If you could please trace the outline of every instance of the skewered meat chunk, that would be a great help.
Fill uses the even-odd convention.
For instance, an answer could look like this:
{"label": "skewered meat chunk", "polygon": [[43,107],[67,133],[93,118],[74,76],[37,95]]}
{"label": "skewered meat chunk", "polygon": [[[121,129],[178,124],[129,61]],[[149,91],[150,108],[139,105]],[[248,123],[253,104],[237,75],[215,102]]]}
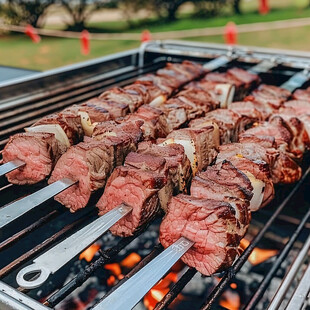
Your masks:
{"label": "skewered meat chunk", "polygon": [[244,117],[237,113],[229,109],[218,109],[208,113],[205,117],[196,119],[191,121],[189,125],[192,128],[203,128],[207,124],[214,121],[218,125],[220,133],[221,144],[225,144],[238,141],[238,137],[240,133],[244,131],[247,127],[255,121],[248,117]]}
{"label": "skewered meat chunk", "polygon": [[112,169],[113,153],[113,148],[106,145],[99,141],[87,141],[71,147],[58,161],[48,183],[52,183],[63,178],[68,178],[79,182],[59,194],[55,196],[55,200],[69,208],[71,212],[75,212],[77,210],[86,206],[90,198],[92,192],[104,186],[106,180]]}
{"label": "skewered meat chunk", "polygon": [[233,156],[239,154],[251,160],[262,160],[268,163],[272,177],[273,183],[290,183],[295,182],[299,180],[301,176],[301,168],[286,154],[280,151],[273,148],[265,148],[258,144],[251,142],[244,142],[242,143],[236,143],[223,146],[220,147],[220,152],[218,158],[219,162],[220,161],[225,158]]}
{"label": "skewered meat chunk", "polygon": [[289,108],[293,109],[295,113],[293,114],[299,115],[310,114],[310,103],[309,101],[295,100],[292,100],[288,101],[283,104],[283,108],[280,109],[280,112],[284,111],[281,109],[285,108]]}
{"label": "skewered meat chunk", "polygon": [[128,115],[127,117],[122,120],[122,122],[135,121],[143,121],[141,128],[143,132],[144,139],[148,140],[150,139],[154,139],[162,137],[166,137],[170,130],[165,114],[160,110],[152,107],[148,105],[143,105],[138,109],[136,113]]}
{"label": "skewered meat chunk", "polygon": [[202,178],[198,176],[195,176],[192,182],[191,189],[191,196],[196,197],[202,199],[212,199],[220,201],[227,202],[234,208],[236,213],[236,217],[238,221],[238,233],[243,236],[245,234],[249,224],[251,216],[248,208],[249,206],[249,200],[245,200],[245,195],[242,188],[235,185],[234,188],[230,188],[216,182],[207,178]]}
{"label": "skewered meat chunk", "polygon": [[166,165],[166,161],[163,157],[146,154],[136,153],[131,152],[127,155],[124,165],[125,166],[133,167],[142,170],[155,172],[162,175],[165,175],[167,179],[164,187],[159,190],[158,194],[160,205],[165,212],[167,209],[167,205],[175,190],[173,182],[171,176],[170,170],[168,165]]}
{"label": "skewered meat chunk", "polygon": [[146,154],[157,156],[161,156],[166,159],[166,164],[169,169],[169,175],[172,181],[175,195],[180,191],[182,192],[186,190],[187,182],[190,180],[191,170],[190,162],[185,153],[183,145],[177,144],[170,144],[165,146],[161,146],[150,142],[139,142],[137,153]]}
{"label": "skewered meat chunk", "polygon": [[244,84],[244,88],[249,90],[250,89],[257,86],[260,82],[261,81],[258,75],[250,72],[246,70],[244,70],[240,68],[235,67],[228,70],[227,69],[227,73],[231,76],[232,76],[238,80],[243,82]]}
{"label": "skewered meat chunk", "polygon": [[[252,160],[245,157],[240,154],[230,157],[226,157],[225,159],[229,160],[235,167],[243,172],[250,179],[253,190],[253,196],[250,202],[250,209],[252,212],[257,210],[262,207],[266,206],[274,197],[275,192],[273,183],[271,178],[269,165],[265,161],[259,160]],[[224,160],[224,159],[218,159],[217,162],[218,163]]]}
{"label": "skewered meat chunk", "polygon": [[151,220],[158,212],[160,207],[159,204],[158,191],[166,185],[166,178],[164,175],[148,171],[128,167],[118,166],[113,172],[108,180],[104,193],[97,204],[101,216],[121,204],[124,203],[132,207],[133,211],[115,224],[110,230],[113,234],[124,237],[133,235],[143,224]]}
{"label": "skewered meat chunk", "polygon": [[85,103],[90,104],[103,108],[108,111],[112,118],[113,119],[115,119],[119,117],[123,117],[129,113],[129,108],[128,104],[125,104],[120,102],[109,100],[103,100],[99,98],[94,98],[89,100]]}
{"label": "skewered meat chunk", "polygon": [[229,110],[231,110],[243,116],[248,117],[256,121],[261,121],[265,120],[268,116],[269,112],[267,114],[266,112],[263,105],[261,105],[261,111],[259,108],[256,103],[254,103],[251,101],[236,101],[238,102],[233,102],[228,106]]}
{"label": "skewered meat chunk", "polygon": [[[56,125],[56,124],[60,126],[64,132],[68,140],[69,144],[65,146],[69,147],[71,145],[75,144],[82,140],[83,134],[83,129],[82,129],[80,116],[70,112],[60,112],[60,113],[48,115],[44,117],[29,128],[25,130],[32,131],[40,125],[43,129],[38,131],[44,132],[44,125]],[[57,135],[56,138],[57,140]],[[61,142],[63,141],[58,141]]]}
{"label": "skewered meat chunk", "polygon": [[133,93],[124,88],[124,89],[117,87],[115,87],[111,89],[106,91],[99,96],[99,99],[106,101],[118,102],[124,104],[124,105],[128,105],[130,112],[134,112],[137,108],[143,104],[144,104],[143,98],[144,97],[139,94],[141,93]]}
{"label": "skewered meat chunk", "polygon": [[238,234],[238,225],[234,208],[229,203],[208,199],[202,199],[190,196],[181,195],[172,198],[168,207],[168,212],[162,222],[160,228],[160,242],[166,248],[183,236],[194,242],[194,244],[181,259],[189,266],[195,268],[204,275],[210,275],[223,270],[232,264],[238,253],[237,249],[242,236]]}
{"label": "skewered meat chunk", "polygon": [[303,122],[297,117],[293,116],[295,115],[289,115],[280,113],[272,116],[269,121],[272,123],[274,118],[278,117],[282,118],[284,123],[285,123],[287,129],[290,131],[292,138],[290,145],[290,149],[293,154],[298,158],[302,157],[304,152],[310,147],[310,140],[306,129]]}
{"label": "skewered meat chunk", "polygon": [[26,132],[11,136],[3,151],[4,164],[5,163],[15,159],[19,159],[25,162],[26,165],[10,172],[6,175],[10,183],[21,185],[28,184],[34,184],[43,180],[49,175],[61,153],[61,148],[60,144],[56,139],[54,134],[37,132],[31,133]]}
{"label": "skewered meat chunk", "polygon": [[209,126],[202,129],[186,128],[174,131],[168,135],[166,140],[161,145],[175,144],[173,143],[181,144],[184,148],[185,152],[191,163],[193,173],[195,174],[198,170],[202,170],[206,168],[216,157],[219,145],[219,131],[217,126],[218,125],[214,124]]}
{"label": "skewered meat chunk", "polygon": [[289,98],[291,94],[288,90],[276,86],[261,84],[257,89],[252,92],[250,96],[246,97],[245,100],[250,100],[255,102],[259,102],[267,106],[269,106],[273,109],[277,109]]}
{"label": "skewered meat chunk", "polygon": [[299,89],[294,92],[292,96],[294,98],[292,99],[301,100],[309,101],[310,103],[310,87],[306,88],[308,89]]}
{"label": "skewered meat chunk", "polygon": [[83,142],[71,147],[58,161],[48,183],[52,183],[65,177],[79,182],[66,190],[55,196],[56,200],[67,207],[73,212],[86,206],[91,196],[92,192],[104,187],[107,179],[115,166],[123,164],[124,160],[128,153],[136,150],[137,144],[142,137],[142,133],[139,127],[142,123],[126,123],[119,125],[113,125],[111,122],[106,124],[104,132],[102,128],[99,135],[99,128],[95,139],[88,138]]}
{"label": "skewered meat chunk", "polygon": [[289,146],[290,146],[292,140],[292,136],[290,132],[283,123],[282,119],[277,118],[272,120],[274,121],[270,122],[264,122],[257,124],[253,127],[247,130],[244,134],[251,135],[259,137],[269,136],[275,138],[276,148],[285,152],[290,152]]}

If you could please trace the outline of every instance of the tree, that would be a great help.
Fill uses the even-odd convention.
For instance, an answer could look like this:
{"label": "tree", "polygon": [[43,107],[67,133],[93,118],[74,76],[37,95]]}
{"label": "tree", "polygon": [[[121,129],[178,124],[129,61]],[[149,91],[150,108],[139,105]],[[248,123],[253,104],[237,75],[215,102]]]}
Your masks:
{"label": "tree", "polygon": [[242,0],[233,0],[233,7],[235,14],[240,14],[238,15],[242,14],[240,7],[241,1]]}
{"label": "tree", "polygon": [[30,24],[36,27],[42,27],[44,24],[44,19],[45,19],[48,7],[53,4],[56,0],[32,0],[34,1],[28,0],[9,0],[3,1],[2,8],[2,13],[4,16],[6,21],[12,24]]}
{"label": "tree", "polygon": [[77,30],[81,30],[85,28],[85,24],[89,19],[92,14],[97,10],[111,4],[111,2],[116,1],[116,0],[97,1],[85,0],[60,0],[60,2],[64,8],[70,16],[72,20],[72,22],[69,26],[74,28]]}
{"label": "tree", "polygon": [[151,1],[153,8],[154,12],[156,12],[158,16],[165,18],[166,18],[170,21],[176,20],[176,14],[179,8],[183,3],[188,2],[185,0],[154,0],[152,1]]}

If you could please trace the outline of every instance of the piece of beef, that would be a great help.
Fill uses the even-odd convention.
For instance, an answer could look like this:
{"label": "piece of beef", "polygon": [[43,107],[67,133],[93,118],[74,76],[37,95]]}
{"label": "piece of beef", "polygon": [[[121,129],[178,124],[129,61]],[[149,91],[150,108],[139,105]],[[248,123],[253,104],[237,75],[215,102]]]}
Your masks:
{"label": "piece of beef", "polygon": [[228,188],[232,191],[239,189],[240,190],[240,194],[239,198],[245,199],[251,201],[253,194],[253,188],[249,179],[243,172],[235,167],[231,162],[227,160],[223,160],[223,161],[219,163],[212,166],[207,167],[206,171],[199,172],[197,176],[205,180],[212,180],[221,185],[223,185]]}
{"label": "piece of beef", "polygon": [[249,90],[257,86],[261,81],[261,80],[258,75],[250,72],[246,70],[239,68],[235,67],[228,70],[227,71],[228,74],[238,80],[244,83],[244,88],[247,90]]}
{"label": "piece of beef", "polygon": [[263,147],[264,148],[276,148],[275,138],[271,136],[261,136],[249,134],[248,132],[245,132],[239,135],[239,142],[242,143],[254,143],[259,145]]}
{"label": "piece of beef", "polygon": [[143,137],[143,133],[141,127],[144,121],[138,120],[131,122],[124,122],[118,123],[114,121],[103,122],[96,125],[93,132],[92,137],[97,140],[101,140],[107,137],[118,137],[123,135],[127,136],[131,141],[133,145],[137,145],[141,141]]}
{"label": "piece of beef", "polygon": [[55,196],[55,200],[59,202],[68,208],[73,212],[86,206],[92,193],[105,185],[107,178],[112,171],[113,167],[114,152],[113,147],[99,141],[89,139],[87,142],[80,143],[69,148],[68,150],[58,161],[49,180],[49,184],[54,183],[54,182],[63,178],[68,178],[79,182]]}
{"label": "piece of beef", "polygon": [[130,114],[125,118],[120,121],[124,122],[143,121],[143,125],[141,127],[143,134],[144,139],[147,140],[154,139],[162,137],[166,137],[170,130],[167,120],[164,114],[161,110],[154,108],[148,105],[143,105],[138,109],[136,113]]}
{"label": "piece of beef", "polygon": [[269,105],[258,102],[256,102],[250,101],[245,99],[245,101],[242,101],[234,102],[229,105],[229,109],[230,109],[244,116],[247,116],[252,118],[253,120],[256,119],[256,121],[263,121],[267,119],[273,112],[273,110]]}
{"label": "piece of beef", "polygon": [[78,114],[78,112],[85,112],[88,114],[91,123],[98,122],[103,122],[111,119],[111,116],[109,112],[104,108],[100,106],[88,102],[79,105],[75,105],[71,106],[64,110],[65,111],[70,111],[70,112]]}
{"label": "piece of beef", "polygon": [[229,203],[208,199],[202,199],[184,195],[179,195],[172,198],[169,204],[168,211],[160,226],[160,243],[166,248],[183,236],[194,242],[194,244],[181,258],[188,266],[193,267],[203,274],[208,276],[221,271],[230,266],[235,259],[238,253],[237,249],[242,236],[238,235],[238,225],[234,208]]}
{"label": "piece of beef", "polygon": [[214,122],[218,125],[220,133],[221,144],[225,144],[238,141],[238,137],[240,133],[244,131],[247,127],[251,125],[254,121],[248,117],[244,117],[230,109],[218,109],[208,113],[202,118],[195,119],[190,122],[189,126],[193,128],[202,128],[209,122]]}
{"label": "piece of beef", "polygon": [[191,171],[191,167],[190,162],[185,153],[183,145],[177,144],[171,144],[164,146],[162,146],[149,142],[145,142],[139,143],[137,152],[142,154],[146,154],[158,156],[162,156],[166,160],[166,164],[169,169],[169,175],[172,181],[174,189],[174,196],[180,192],[184,192],[190,179]]}
{"label": "piece of beef", "polygon": [[[299,115],[310,114],[310,103],[309,101],[297,100],[292,100],[285,102],[283,105],[284,108],[290,108],[294,109],[295,113],[295,114]],[[282,112],[282,109],[280,109],[280,112]]]}
{"label": "piece of beef", "polygon": [[244,235],[250,222],[250,212],[248,208],[249,206],[249,200],[245,199],[246,196],[243,191],[242,188],[237,185],[233,186],[234,188],[219,184],[214,179],[214,181],[207,178],[202,178],[198,176],[195,176],[192,181],[191,188],[191,196],[196,197],[202,199],[211,199],[230,203],[232,207],[234,207],[236,213],[236,217],[238,221],[238,234]]}
{"label": "piece of beef", "polygon": [[128,104],[125,104],[120,102],[109,100],[105,100],[98,98],[94,98],[87,101],[86,104],[90,104],[103,108],[108,111],[111,116],[112,119],[115,119],[119,117],[123,117],[129,113],[129,108]]}
{"label": "piece of beef", "polygon": [[15,170],[7,174],[6,175],[10,183],[21,185],[28,184],[34,184],[43,180],[48,177],[61,154],[61,148],[53,133],[49,133],[33,132],[29,133],[22,133],[11,136],[2,153],[4,163],[8,162],[15,159],[19,159],[26,163],[26,165]]}
{"label": "piece of beef", "polygon": [[167,210],[167,206],[174,192],[175,188],[172,178],[169,165],[167,165],[164,157],[156,155],[138,153],[130,152],[126,158],[124,165],[125,166],[133,167],[142,170],[155,172],[162,175],[165,175],[167,179],[166,184],[163,188],[159,190],[158,195],[160,202],[161,208],[165,211]]}
{"label": "piece of beef", "polygon": [[142,98],[143,104],[146,104],[150,102],[151,101],[150,98],[151,98],[149,93],[147,87],[141,84],[135,84],[135,83],[124,87],[125,91],[131,94],[131,96],[138,96]]}
{"label": "piece of beef", "polygon": [[162,144],[164,145],[171,144],[175,143],[183,145],[185,152],[191,163],[192,168],[194,175],[198,170],[200,171],[204,169],[213,162],[216,156],[220,141],[218,127],[211,125],[202,129],[186,128],[174,131],[167,136],[167,140]]}
{"label": "piece of beef", "polygon": [[129,167],[118,166],[120,167],[115,168],[107,183],[104,193],[97,204],[101,216],[121,204],[124,203],[132,207],[133,211],[115,224],[111,229],[111,232],[116,235],[125,237],[133,235],[141,226],[152,219],[156,215],[159,210],[159,204],[158,191],[166,185],[166,177],[160,174],[149,171],[146,171]]}
{"label": "piece of beef", "polygon": [[70,145],[72,145],[82,141],[84,135],[82,127],[81,122],[80,116],[76,114],[69,111],[65,111],[57,113],[49,115],[48,115],[44,117],[32,125],[32,127],[35,127],[41,125],[54,124],[58,124],[64,131],[69,141]]}
{"label": "piece of beef", "polygon": [[293,115],[288,115],[284,113],[280,113],[272,116],[269,120],[272,124],[274,118],[278,117],[282,118],[284,123],[285,123],[287,129],[290,131],[292,138],[291,142],[289,147],[291,152],[292,153],[298,158],[302,158],[303,155],[308,148],[309,150],[310,144],[310,140],[306,129],[303,122],[297,117]]}
{"label": "piece of beef", "polygon": [[175,89],[174,90],[174,85],[170,85],[172,84],[166,81],[168,80],[163,77],[157,76],[153,74],[148,74],[138,79],[135,83],[136,84],[141,84],[145,86],[148,90],[150,97],[150,101],[152,101],[158,97],[161,96],[168,97],[172,94]]}
{"label": "piece of beef", "polygon": [[285,152],[289,152],[290,150],[290,145],[292,140],[292,136],[290,132],[283,123],[281,119],[274,119],[272,123],[268,122],[264,122],[256,124],[257,125],[249,129],[242,134],[251,135],[259,137],[269,136],[275,138],[276,148]]}
{"label": "piece of beef", "polygon": [[138,107],[144,104],[144,98],[141,94],[137,92],[133,92],[129,90],[124,88],[115,87],[113,88],[108,90],[102,93],[99,97],[99,99],[106,101],[118,102],[128,106],[131,113],[135,111]]}
{"label": "piece of beef", "polygon": [[[230,157],[225,158],[230,161],[235,167],[245,173],[249,177],[248,172],[252,175],[257,179],[263,182],[264,184],[262,201],[258,203],[255,200],[255,203],[251,201],[250,208],[251,212],[256,211],[260,208],[266,206],[270,202],[271,202],[274,197],[275,192],[274,187],[270,173],[269,164],[264,161],[260,160],[252,160],[245,157],[238,153],[237,155]],[[224,159],[218,159],[217,163],[221,162]]]}
{"label": "piece of beef", "polygon": [[288,90],[275,86],[262,84],[256,89],[252,92],[250,96],[246,97],[245,100],[249,100],[262,103],[263,104],[269,105],[272,109],[279,109],[285,101],[289,98],[291,94]]}
{"label": "piece of beef", "polygon": [[298,100],[309,101],[310,103],[310,87],[306,88],[308,89],[298,89],[293,93],[292,98]]}

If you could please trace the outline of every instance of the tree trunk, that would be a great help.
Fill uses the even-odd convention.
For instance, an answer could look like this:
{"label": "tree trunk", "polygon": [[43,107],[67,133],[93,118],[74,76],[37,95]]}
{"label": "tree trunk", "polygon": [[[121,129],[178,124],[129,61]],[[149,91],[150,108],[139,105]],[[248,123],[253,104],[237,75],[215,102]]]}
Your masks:
{"label": "tree trunk", "polygon": [[242,14],[240,7],[240,4],[241,0],[234,0],[233,2],[233,6],[235,14],[240,14],[238,15]]}

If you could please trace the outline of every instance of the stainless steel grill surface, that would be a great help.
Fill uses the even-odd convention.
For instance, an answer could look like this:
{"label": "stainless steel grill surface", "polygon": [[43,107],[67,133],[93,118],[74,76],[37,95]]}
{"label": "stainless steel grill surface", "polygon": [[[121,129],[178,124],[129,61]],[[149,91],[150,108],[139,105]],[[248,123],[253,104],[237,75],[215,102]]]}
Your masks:
{"label": "stainless steel grill surface", "polygon": [[[10,136],[21,131],[46,115],[83,102],[114,86],[123,86],[133,82],[138,77],[147,73],[152,73],[161,68],[168,62],[180,62],[184,60],[191,60],[205,64],[217,58],[209,64],[209,69],[221,72],[233,67],[239,67],[250,71],[259,63],[260,77],[263,83],[278,86],[282,85],[292,92],[295,88],[305,88],[309,86],[310,54],[297,52],[245,47],[232,48],[215,44],[187,43],[179,41],[157,41],[142,44],[140,48],[83,63],[29,76],[24,78],[0,84],[0,150],[3,149]],[[43,203],[32,202],[38,206],[34,209],[25,204],[25,212],[21,212],[11,223],[4,215],[0,220],[0,309],[33,310],[54,308],[76,289],[82,286],[97,271],[110,262],[131,243],[139,239],[149,228],[147,223],[131,237],[123,238],[115,238],[113,246],[100,250],[99,258],[95,259],[63,285],[57,282],[57,273],[70,272],[63,265],[68,265],[77,259],[76,255],[102,234],[98,229],[99,222],[91,200],[87,207],[73,214],[54,201],[48,200]],[[270,205],[254,214],[252,223],[264,223],[251,233],[251,241],[234,263],[232,267],[218,275],[219,281],[204,298],[200,305],[200,309],[226,309],[218,303],[229,284],[237,279],[254,249],[266,243],[272,248],[282,233],[280,250],[261,281],[255,284],[251,295],[241,302],[241,307],[245,309],[256,309],[265,293],[271,289],[271,282],[278,273],[282,274],[283,281],[273,292],[273,297],[268,309],[278,309],[287,305],[287,309],[300,309],[306,305],[310,289],[309,272],[309,230],[310,218],[309,173],[309,153],[302,161],[303,177],[296,184],[276,187],[276,197]],[[150,262],[157,257],[166,257],[162,246],[158,245],[121,280],[103,300],[109,309],[128,309],[138,303],[142,295],[136,294],[126,296],[126,286],[121,286],[127,281],[128,288],[136,286],[136,292],[148,285],[153,286],[170,268],[163,266],[157,269],[155,261],[153,270]],[[40,265],[40,273],[27,276],[34,282],[45,276],[44,295],[38,300],[38,285],[33,285],[33,289],[29,290],[18,286],[15,279],[18,272],[44,253],[46,253],[42,264],[50,264],[45,268]],[[46,181],[30,186],[19,186],[7,183],[4,177],[0,177],[0,186],[1,208],[14,201],[40,190],[47,185]],[[183,274],[154,309],[167,309],[198,272],[188,267]],[[51,258],[47,251],[76,232],[74,242],[83,241],[71,254],[65,253],[66,247],[70,245],[70,239],[56,249],[58,254]],[[174,257],[170,255],[164,263],[171,264],[192,245],[188,244]],[[283,270],[283,264],[293,254],[296,258],[292,266]],[[297,275],[301,278],[300,283],[290,292],[293,280]],[[86,226],[91,223],[90,228],[97,231],[96,237],[92,237],[92,232]],[[149,275],[150,270],[142,269],[145,265],[152,269],[153,281]],[[64,264],[57,260],[58,256],[66,256]],[[94,309],[106,309],[99,303]],[[131,211],[125,208],[124,214]],[[122,303],[117,299],[123,296]],[[48,266],[53,274],[49,275]],[[1,166],[8,169],[15,168]],[[122,295],[115,295],[119,291]]]}

